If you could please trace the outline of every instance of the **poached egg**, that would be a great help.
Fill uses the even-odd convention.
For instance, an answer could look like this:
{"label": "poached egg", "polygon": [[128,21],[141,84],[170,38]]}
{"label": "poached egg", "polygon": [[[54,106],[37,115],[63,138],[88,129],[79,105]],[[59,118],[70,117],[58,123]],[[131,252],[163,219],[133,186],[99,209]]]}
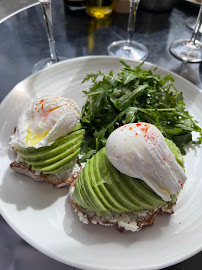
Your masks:
{"label": "poached egg", "polygon": [[73,100],[62,97],[45,96],[30,103],[21,114],[18,120],[15,134],[11,136],[11,140],[10,144],[17,147],[26,148],[31,147],[38,148],[46,146],[50,146],[57,139],[66,135],[72,131],[78,123],[81,116],[81,112],[79,107]]}
{"label": "poached egg", "polygon": [[113,166],[122,173],[129,176],[143,180],[147,185],[153,189],[156,194],[166,201],[170,201],[171,199],[170,195],[178,193],[182,188],[186,180],[186,176],[182,167],[178,163],[174,155],[166,144],[164,137],[157,127],[151,124],[145,123],[134,123],[125,125],[112,132],[109,137],[106,144],[106,152],[109,159]]}

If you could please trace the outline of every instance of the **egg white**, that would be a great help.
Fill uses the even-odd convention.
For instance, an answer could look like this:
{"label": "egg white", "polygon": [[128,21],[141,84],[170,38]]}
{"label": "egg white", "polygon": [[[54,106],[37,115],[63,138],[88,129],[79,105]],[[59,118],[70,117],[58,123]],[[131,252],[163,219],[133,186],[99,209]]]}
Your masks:
{"label": "egg white", "polygon": [[178,193],[182,187],[186,179],[186,176],[182,167],[178,163],[174,155],[169,149],[161,132],[154,125],[146,123],[135,123],[131,124],[128,124],[118,128],[110,134],[106,144],[106,152],[109,159],[113,166],[122,173],[134,178],[138,178],[142,180],[156,192],[164,201],[171,201],[170,195]]}
{"label": "egg white", "polygon": [[41,147],[48,146],[55,142],[55,140],[66,135],[72,131],[78,123],[80,119],[81,115],[81,111],[77,104],[73,100],[62,97],[45,96],[35,101],[31,102],[25,109],[21,114],[18,120],[15,134],[11,136],[11,145],[23,148],[33,147],[37,149]]}

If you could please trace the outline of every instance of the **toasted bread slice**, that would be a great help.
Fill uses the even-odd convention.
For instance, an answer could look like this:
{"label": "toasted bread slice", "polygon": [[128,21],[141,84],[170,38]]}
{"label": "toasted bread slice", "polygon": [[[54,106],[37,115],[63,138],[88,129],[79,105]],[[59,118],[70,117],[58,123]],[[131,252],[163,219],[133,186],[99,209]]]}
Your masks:
{"label": "toasted bread slice", "polygon": [[165,213],[169,215],[173,213],[173,207],[175,203],[168,203],[164,206],[160,208],[157,208],[153,210],[138,211],[134,211],[129,213],[120,214],[114,213],[113,212],[109,215],[105,215],[99,216],[93,211],[89,211],[89,210],[79,206],[74,202],[72,197],[76,182],[76,178],[71,184],[69,191],[69,198],[70,202],[78,214],[80,221],[81,221],[86,224],[90,223],[90,222],[94,224],[100,224],[106,226],[116,226],[118,231],[122,232],[127,231],[133,231],[133,232],[141,230],[143,227],[147,226],[152,225],[157,215],[161,215]]}
{"label": "toasted bread slice", "polygon": [[62,179],[58,178],[54,175],[50,174],[36,174],[31,168],[31,166],[28,167],[24,162],[19,162],[19,163],[15,161],[16,162],[11,163],[10,166],[13,171],[26,175],[37,181],[44,181],[50,183],[52,183],[55,188],[59,188],[64,186],[69,185],[75,180],[77,179],[81,171],[81,166],[82,165],[78,164],[78,170],[67,175],[63,178]]}

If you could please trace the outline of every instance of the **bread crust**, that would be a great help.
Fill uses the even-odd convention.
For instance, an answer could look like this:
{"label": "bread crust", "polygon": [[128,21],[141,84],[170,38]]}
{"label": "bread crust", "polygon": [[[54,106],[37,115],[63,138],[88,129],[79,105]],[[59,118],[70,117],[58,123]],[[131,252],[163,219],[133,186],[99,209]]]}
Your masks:
{"label": "bread crust", "polygon": [[[86,218],[87,218],[88,222],[97,223],[101,224],[99,225],[112,226],[116,226],[117,230],[122,233],[123,232],[125,231],[125,228],[121,226],[118,225],[118,221],[116,222],[115,222],[108,220],[101,221],[100,217],[95,213],[94,215],[88,215],[88,210],[83,208],[79,206],[74,202],[70,196],[69,195],[69,199],[72,206],[74,207],[75,211],[75,212],[80,213]],[[165,213],[169,215],[173,214],[173,211],[169,212],[163,210],[163,206],[162,208],[158,208],[154,210],[150,210],[150,214],[143,218],[138,218],[136,219],[136,223],[138,228],[137,231],[138,231],[145,227],[146,226],[151,226],[153,223],[157,215],[161,215],[165,214]],[[70,190],[75,186],[77,179],[75,179],[71,184],[69,191]],[[176,203],[170,203],[171,207]]]}
{"label": "bread crust", "polygon": [[51,174],[36,174],[31,168],[31,166],[27,167],[26,163],[20,162],[19,163],[15,161],[10,164],[11,169],[15,171],[16,172],[26,175],[37,181],[42,182],[42,181],[50,183],[56,188],[59,188],[64,186],[69,185],[78,178],[81,171],[81,165],[79,164],[80,169],[77,173],[73,174],[72,174],[68,177],[61,179],[58,180],[58,179],[53,178]]}

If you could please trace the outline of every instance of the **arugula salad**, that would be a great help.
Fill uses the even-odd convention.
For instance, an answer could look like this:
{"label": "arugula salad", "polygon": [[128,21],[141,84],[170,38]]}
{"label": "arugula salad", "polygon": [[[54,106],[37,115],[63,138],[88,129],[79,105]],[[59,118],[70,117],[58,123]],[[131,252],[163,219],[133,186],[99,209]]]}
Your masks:
{"label": "arugula salad", "polygon": [[[163,77],[155,74],[156,68],[152,70],[145,70],[141,68],[143,63],[136,67],[131,67],[124,62],[120,61],[123,67],[116,76],[112,71],[107,75],[100,71],[87,75],[83,82],[91,80],[92,84],[89,91],[83,91],[87,99],[85,105],[83,106],[81,123],[86,132],[88,140],[86,140],[87,150],[79,162],[83,162],[87,159],[91,158],[98,150],[105,146],[106,141],[109,135],[118,127],[128,123],[147,122],[156,126],[166,138],[171,139],[179,148],[182,154],[186,154],[184,146],[189,143],[200,144],[202,141],[202,129],[198,126],[198,122],[186,111],[182,93],[177,90],[173,84],[174,80],[170,74]],[[197,140],[193,140],[192,135],[193,131],[197,132],[198,136]]]}

